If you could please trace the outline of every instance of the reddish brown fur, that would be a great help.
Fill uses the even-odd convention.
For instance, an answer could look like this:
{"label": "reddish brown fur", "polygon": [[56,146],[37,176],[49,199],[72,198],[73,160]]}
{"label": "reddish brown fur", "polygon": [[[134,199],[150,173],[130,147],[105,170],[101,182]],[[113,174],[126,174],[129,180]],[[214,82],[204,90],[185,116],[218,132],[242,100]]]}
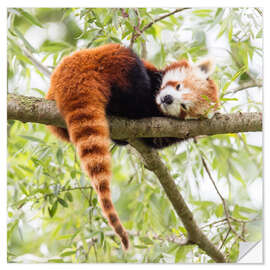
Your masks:
{"label": "reddish brown fur", "polygon": [[178,62],[175,62],[167,66],[164,71],[165,71],[165,73],[170,70],[178,68],[186,68],[190,67],[190,66],[187,60],[182,60]]}
{"label": "reddish brown fur", "polygon": [[154,66],[154,65],[147,61],[142,59],[142,61],[147,70],[150,70],[155,72],[159,70]]}
{"label": "reddish brown fur", "polygon": [[65,58],[63,60],[53,73],[51,80],[51,85],[46,99],[52,99],[56,100],[57,105],[67,124],[68,132],[64,129],[51,126],[48,128],[61,139],[74,143],[83,166],[87,174],[93,181],[93,185],[97,193],[101,207],[111,226],[120,237],[124,248],[127,249],[129,245],[127,233],[121,223],[111,199],[110,183],[111,175],[111,160],[109,150],[109,130],[105,110],[106,105],[110,96],[110,90],[109,85],[117,81],[118,85],[123,87],[127,86],[127,81],[123,79],[128,71],[129,66],[133,60],[126,51],[120,45],[112,44],[89,50],[83,50]]}

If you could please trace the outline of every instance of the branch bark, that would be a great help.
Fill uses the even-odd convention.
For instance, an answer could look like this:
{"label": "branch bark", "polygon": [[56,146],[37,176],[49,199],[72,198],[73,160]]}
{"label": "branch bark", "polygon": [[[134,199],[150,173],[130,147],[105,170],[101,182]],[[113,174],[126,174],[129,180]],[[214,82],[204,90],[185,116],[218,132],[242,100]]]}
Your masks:
{"label": "branch bark", "polygon": [[[217,114],[211,119],[182,121],[175,119],[162,117],[156,118],[151,118],[136,120],[132,120],[116,117],[109,117],[111,137],[114,139],[125,140],[146,137],[167,137],[190,138],[201,135],[210,135],[230,133],[262,131],[262,113],[242,113],[229,114]],[[8,94],[7,111],[8,119],[18,120],[24,122],[33,122],[61,127],[65,127],[65,122],[59,112],[54,101],[47,100],[40,98],[22,96],[13,94]]]}

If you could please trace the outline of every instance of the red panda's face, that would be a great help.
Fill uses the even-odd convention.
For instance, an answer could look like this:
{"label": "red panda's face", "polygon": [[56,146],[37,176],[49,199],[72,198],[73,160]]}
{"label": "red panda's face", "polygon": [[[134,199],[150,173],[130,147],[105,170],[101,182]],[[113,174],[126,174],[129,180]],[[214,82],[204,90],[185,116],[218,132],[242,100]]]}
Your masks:
{"label": "red panda's face", "polygon": [[166,68],[163,78],[161,88],[156,97],[156,102],[162,112],[166,115],[172,116],[183,119],[194,119],[203,117],[207,117],[216,110],[219,104],[217,87],[213,81],[209,79],[209,75],[213,72],[214,68],[213,64],[208,58],[196,64],[190,63],[184,60],[172,64]]}

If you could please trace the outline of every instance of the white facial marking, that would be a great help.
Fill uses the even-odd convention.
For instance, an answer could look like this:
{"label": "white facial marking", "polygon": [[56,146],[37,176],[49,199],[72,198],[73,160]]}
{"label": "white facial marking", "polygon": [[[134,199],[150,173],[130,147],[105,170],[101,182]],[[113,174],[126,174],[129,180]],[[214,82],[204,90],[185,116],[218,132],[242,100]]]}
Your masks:
{"label": "white facial marking", "polygon": [[[191,92],[189,88],[183,88],[179,91],[177,91],[174,87],[170,86],[167,86],[167,87],[160,91],[156,98],[156,102],[164,113],[165,114],[177,117],[179,116],[182,108],[181,109],[181,104],[185,104],[187,109],[187,111],[191,105],[192,107],[192,102],[189,100],[185,100],[183,97],[184,94],[187,94]],[[168,95],[172,96],[173,100],[172,104],[168,104],[162,103],[162,99]]]}
{"label": "white facial marking", "polygon": [[170,70],[168,72],[167,71],[163,78],[161,87],[164,87],[168,81],[183,81],[186,77],[186,69],[182,68],[180,69],[179,68]]}

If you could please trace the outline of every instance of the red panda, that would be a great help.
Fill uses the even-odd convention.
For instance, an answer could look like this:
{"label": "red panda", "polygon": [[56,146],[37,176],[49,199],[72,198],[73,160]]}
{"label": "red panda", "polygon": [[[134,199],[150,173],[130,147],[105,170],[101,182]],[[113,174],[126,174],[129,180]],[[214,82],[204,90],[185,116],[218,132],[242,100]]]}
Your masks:
{"label": "red panda", "polygon": [[[51,100],[55,100],[58,108],[66,123],[67,129],[49,126],[50,131],[63,140],[72,142],[75,146],[85,171],[92,180],[92,184],[97,193],[102,210],[110,225],[121,240],[122,245],[125,250],[129,247],[128,235],[121,222],[112,202],[110,186],[111,172],[111,159],[109,149],[110,141],[109,126],[105,115],[112,115],[135,119],[158,116],[169,116],[181,119],[205,117],[211,107],[216,110],[219,104],[217,87],[213,80],[209,79],[209,75],[213,72],[213,63],[207,59],[197,64],[190,63],[184,60],[171,64],[163,70],[159,70],[151,64],[141,59],[130,49],[118,44],[110,44],[95,48],[82,50],[64,58],[52,74],[50,88],[46,98]],[[182,140],[178,138],[143,138],[144,143],[151,147],[160,149]],[[124,141],[114,141],[122,146],[128,143]]]}

